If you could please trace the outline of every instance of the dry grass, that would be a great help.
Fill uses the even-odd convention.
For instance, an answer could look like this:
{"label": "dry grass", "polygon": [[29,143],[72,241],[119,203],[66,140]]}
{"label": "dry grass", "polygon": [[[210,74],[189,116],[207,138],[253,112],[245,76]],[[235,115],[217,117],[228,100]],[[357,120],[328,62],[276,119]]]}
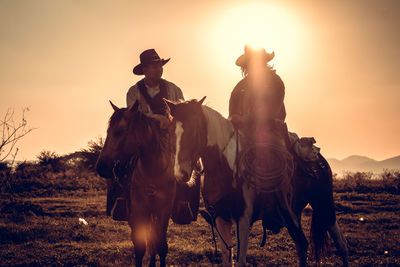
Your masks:
{"label": "dry grass", "polygon": [[[105,216],[105,185],[103,180],[92,173],[84,173],[80,176],[70,170],[63,172],[46,172],[28,177],[16,177],[8,180],[9,185],[3,181],[0,207],[1,211],[0,226],[0,266],[133,266],[133,249],[130,239],[130,229],[125,222],[116,222]],[[350,265],[355,266],[400,266],[400,197],[398,189],[398,173],[391,176],[373,180],[361,175],[343,181],[335,180],[335,192],[334,197],[337,204],[338,220],[350,244]],[[218,266],[221,262],[220,254],[214,255],[210,228],[200,216],[197,221],[188,226],[181,226],[171,223],[168,231],[169,251],[167,258],[167,265],[184,266]],[[249,266],[294,266],[297,262],[294,245],[285,228],[277,235],[268,234],[266,248],[259,248],[262,236],[260,224],[256,223],[252,228],[248,256]],[[336,266],[341,264],[333,248],[332,253],[324,262],[324,266]],[[303,223],[305,231],[308,235],[310,212],[303,214]],[[89,225],[80,224],[78,218],[84,218]]]}

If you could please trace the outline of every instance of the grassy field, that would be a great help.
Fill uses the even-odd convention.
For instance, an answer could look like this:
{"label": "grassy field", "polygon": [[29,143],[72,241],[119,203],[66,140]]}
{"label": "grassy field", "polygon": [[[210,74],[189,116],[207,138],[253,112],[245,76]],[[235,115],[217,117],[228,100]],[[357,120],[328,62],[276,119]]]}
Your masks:
{"label": "grassy field", "polygon": [[[1,181],[0,254],[0,266],[134,266],[133,248],[130,238],[130,229],[126,222],[115,222],[105,215],[105,181],[90,172],[81,172],[66,170],[54,172],[49,169],[43,169],[17,174],[0,174]],[[400,192],[399,188],[400,178],[399,173],[384,173],[380,179],[373,180],[365,173],[350,174],[342,180],[335,180],[334,185],[338,221],[350,245],[350,266],[400,266]],[[166,263],[171,266],[217,266],[221,264],[221,254],[214,255],[214,251],[211,231],[204,219],[199,216],[198,220],[190,225],[181,226],[170,223],[168,234],[169,251]],[[297,262],[294,244],[285,229],[275,235],[269,233],[265,248],[259,248],[262,236],[262,227],[257,222],[252,229],[248,254],[248,266],[294,266]],[[339,266],[340,260],[332,243],[332,251],[323,262],[323,266]],[[301,221],[308,236],[311,210],[306,210]],[[81,223],[79,218],[83,218],[88,224]],[[310,265],[314,266],[315,262],[310,259]]]}

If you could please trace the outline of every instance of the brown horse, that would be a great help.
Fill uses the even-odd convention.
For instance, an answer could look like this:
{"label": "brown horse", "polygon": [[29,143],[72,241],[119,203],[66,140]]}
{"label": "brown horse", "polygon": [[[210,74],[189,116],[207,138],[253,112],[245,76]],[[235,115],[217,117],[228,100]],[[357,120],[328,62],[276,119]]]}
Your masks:
{"label": "brown horse", "polygon": [[[201,156],[204,167],[203,197],[207,208],[216,220],[216,224],[223,250],[223,264],[227,266],[232,265],[232,242],[230,233],[233,221],[237,224],[239,232],[238,245],[239,266],[245,266],[250,225],[255,221],[261,219],[271,228],[279,229],[285,226],[296,244],[300,265],[305,267],[308,243],[291,208],[291,173],[289,168],[291,157],[286,149],[285,142],[281,135],[272,128],[265,128],[269,134],[258,139],[263,141],[267,145],[258,150],[259,146],[254,150],[246,150],[244,146],[236,139],[231,122],[223,117],[216,111],[206,106],[201,106],[204,98],[200,101],[193,100],[175,104],[167,101],[173,118],[176,143],[175,166],[175,175],[179,177],[187,177],[196,161]],[[255,163],[254,168],[250,169],[247,163],[253,163],[259,160],[256,155],[270,155],[265,165]],[[237,171],[234,163],[238,151],[242,157],[240,167]],[[241,173],[239,177],[247,179],[236,179],[235,171]],[[274,175],[264,176],[266,170],[268,174],[274,173]],[[256,156],[255,161],[251,158],[254,153]],[[251,155],[245,158],[244,154]]]}
{"label": "brown horse", "polygon": [[129,108],[119,108],[111,103],[114,112],[110,119],[105,144],[97,163],[97,171],[103,177],[110,179],[120,179],[119,175],[128,173],[129,207],[129,215],[128,222],[131,229],[131,236],[134,248],[136,266],[142,266],[142,260],[147,251],[150,256],[150,266],[155,266],[157,253],[160,259],[160,266],[164,266],[168,249],[166,233],[174,202],[176,184],[173,172],[173,152],[170,145],[170,136],[167,130],[160,127],[165,119],[154,115],[150,115],[139,112],[137,103]]}

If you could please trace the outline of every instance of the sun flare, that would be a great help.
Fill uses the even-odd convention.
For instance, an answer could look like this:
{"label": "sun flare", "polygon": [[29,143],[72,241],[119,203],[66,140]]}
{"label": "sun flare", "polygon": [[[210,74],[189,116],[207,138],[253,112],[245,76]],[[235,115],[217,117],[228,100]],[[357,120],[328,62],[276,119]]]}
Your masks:
{"label": "sun flare", "polygon": [[280,61],[293,61],[297,55],[302,43],[304,33],[301,26],[299,19],[291,13],[289,9],[282,6],[276,6],[268,3],[254,2],[252,3],[244,3],[227,9],[224,13],[220,14],[214,28],[215,38],[223,47],[217,48],[220,57],[225,56],[231,58],[231,60],[242,53],[245,44],[255,48],[264,48],[269,52],[275,51]]}

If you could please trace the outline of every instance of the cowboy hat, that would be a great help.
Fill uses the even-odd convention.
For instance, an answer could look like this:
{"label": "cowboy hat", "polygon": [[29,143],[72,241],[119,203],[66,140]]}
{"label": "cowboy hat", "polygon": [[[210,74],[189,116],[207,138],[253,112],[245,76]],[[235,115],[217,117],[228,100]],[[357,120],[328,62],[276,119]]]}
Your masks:
{"label": "cowboy hat", "polygon": [[275,55],[274,51],[271,53],[267,53],[264,48],[260,49],[254,49],[250,47],[246,44],[244,49],[245,53],[238,58],[235,63],[237,66],[244,67],[249,63],[249,61],[255,58],[258,58],[267,63],[273,59]]}
{"label": "cowboy hat", "polygon": [[137,75],[143,75],[143,67],[151,63],[159,62],[163,65],[164,65],[171,59],[161,59],[157,53],[154,49],[150,49],[143,51],[140,55],[140,64],[136,65],[133,69],[133,73]]}

